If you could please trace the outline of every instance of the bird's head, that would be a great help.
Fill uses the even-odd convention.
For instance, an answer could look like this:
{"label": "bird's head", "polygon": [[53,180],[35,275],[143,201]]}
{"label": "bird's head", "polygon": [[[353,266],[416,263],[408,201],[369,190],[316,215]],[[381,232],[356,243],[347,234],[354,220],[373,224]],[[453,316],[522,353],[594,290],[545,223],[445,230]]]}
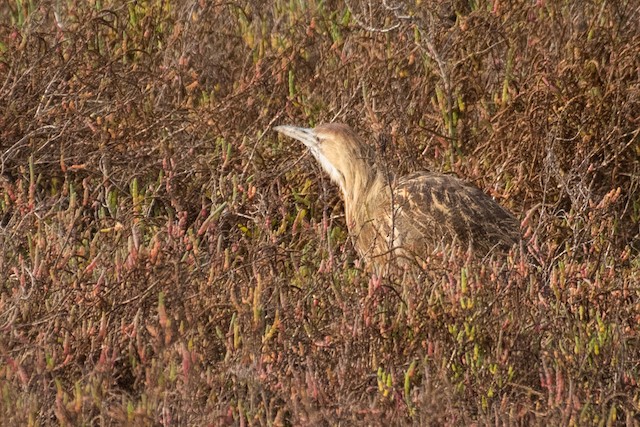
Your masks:
{"label": "bird's head", "polygon": [[275,130],[285,135],[298,140],[307,146],[312,154],[335,183],[341,188],[342,192],[346,195],[361,181],[372,174],[374,167],[374,156],[371,150],[348,125],[332,123],[318,126],[314,128],[306,128],[291,126],[276,126]]}

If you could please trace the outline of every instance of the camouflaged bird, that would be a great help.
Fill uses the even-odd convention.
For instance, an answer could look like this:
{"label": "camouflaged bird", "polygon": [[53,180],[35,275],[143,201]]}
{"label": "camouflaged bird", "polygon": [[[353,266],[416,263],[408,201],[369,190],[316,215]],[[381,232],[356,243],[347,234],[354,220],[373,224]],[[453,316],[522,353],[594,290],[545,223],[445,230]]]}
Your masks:
{"label": "camouflaged bird", "polygon": [[388,175],[377,165],[374,151],[348,125],[334,123],[321,125],[313,129],[290,126],[277,126],[274,130],[304,143],[331,178],[340,188],[344,201],[347,225],[359,255],[366,261],[379,265],[386,263],[391,259],[418,257],[424,259],[432,252],[447,245],[458,245],[463,249],[469,249],[477,255],[484,256],[495,251],[506,251],[520,241],[519,224],[515,217],[478,188],[453,176],[429,172],[418,172],[397,178]]}

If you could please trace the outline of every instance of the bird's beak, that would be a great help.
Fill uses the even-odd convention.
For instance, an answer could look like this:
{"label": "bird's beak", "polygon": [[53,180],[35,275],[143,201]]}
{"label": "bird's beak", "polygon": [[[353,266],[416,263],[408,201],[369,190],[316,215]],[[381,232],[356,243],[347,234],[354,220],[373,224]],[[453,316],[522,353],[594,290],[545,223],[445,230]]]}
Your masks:
{"label": "bird's beak", "polygon": [[313,150],[317,149],[318,145],[318,141],[315,133],[313,129],[292,126],[286,125],[273,127],[276,131],[299,141],[309,148]]}

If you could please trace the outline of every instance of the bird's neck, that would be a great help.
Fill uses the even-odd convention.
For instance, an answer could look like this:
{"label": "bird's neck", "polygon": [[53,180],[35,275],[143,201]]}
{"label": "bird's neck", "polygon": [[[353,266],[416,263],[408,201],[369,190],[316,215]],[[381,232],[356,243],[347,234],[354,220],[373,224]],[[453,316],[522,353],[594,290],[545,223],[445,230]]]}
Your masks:
{"label": "bird's neck", "polygon": [[389,181],[389,177],[375,165],[364,165],[361,167],[353,170],[353,172],[345,177],[345,185],[342,189],[347,217],[348,222],[359,222],[368,220],[369,211],[375,209],[377,205],[384,202],[385,198],[391,199]]}

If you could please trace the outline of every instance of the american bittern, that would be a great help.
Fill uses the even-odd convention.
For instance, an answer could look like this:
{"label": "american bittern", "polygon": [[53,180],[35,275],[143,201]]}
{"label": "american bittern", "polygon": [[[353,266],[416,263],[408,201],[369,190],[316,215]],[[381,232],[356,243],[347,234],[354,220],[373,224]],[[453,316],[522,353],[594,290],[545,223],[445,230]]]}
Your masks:
{"label": "american bittern", "polygon": [[419,172],[397,178],[390,176],[377,165],[374,151],[348,125],[334,123],[321,125],[313,129],[290,126],[277,126],[275,130],[304,143],[331,178],[341,189],[345,207],[347,224],[360,257],[379,265],[394,257],[424,257],[442,245],[458,245],[480,255],[486,255],[495,250],[506,251],[520,240],[519,223],[511,214],[478,188],[455,177],[431,172]]}

